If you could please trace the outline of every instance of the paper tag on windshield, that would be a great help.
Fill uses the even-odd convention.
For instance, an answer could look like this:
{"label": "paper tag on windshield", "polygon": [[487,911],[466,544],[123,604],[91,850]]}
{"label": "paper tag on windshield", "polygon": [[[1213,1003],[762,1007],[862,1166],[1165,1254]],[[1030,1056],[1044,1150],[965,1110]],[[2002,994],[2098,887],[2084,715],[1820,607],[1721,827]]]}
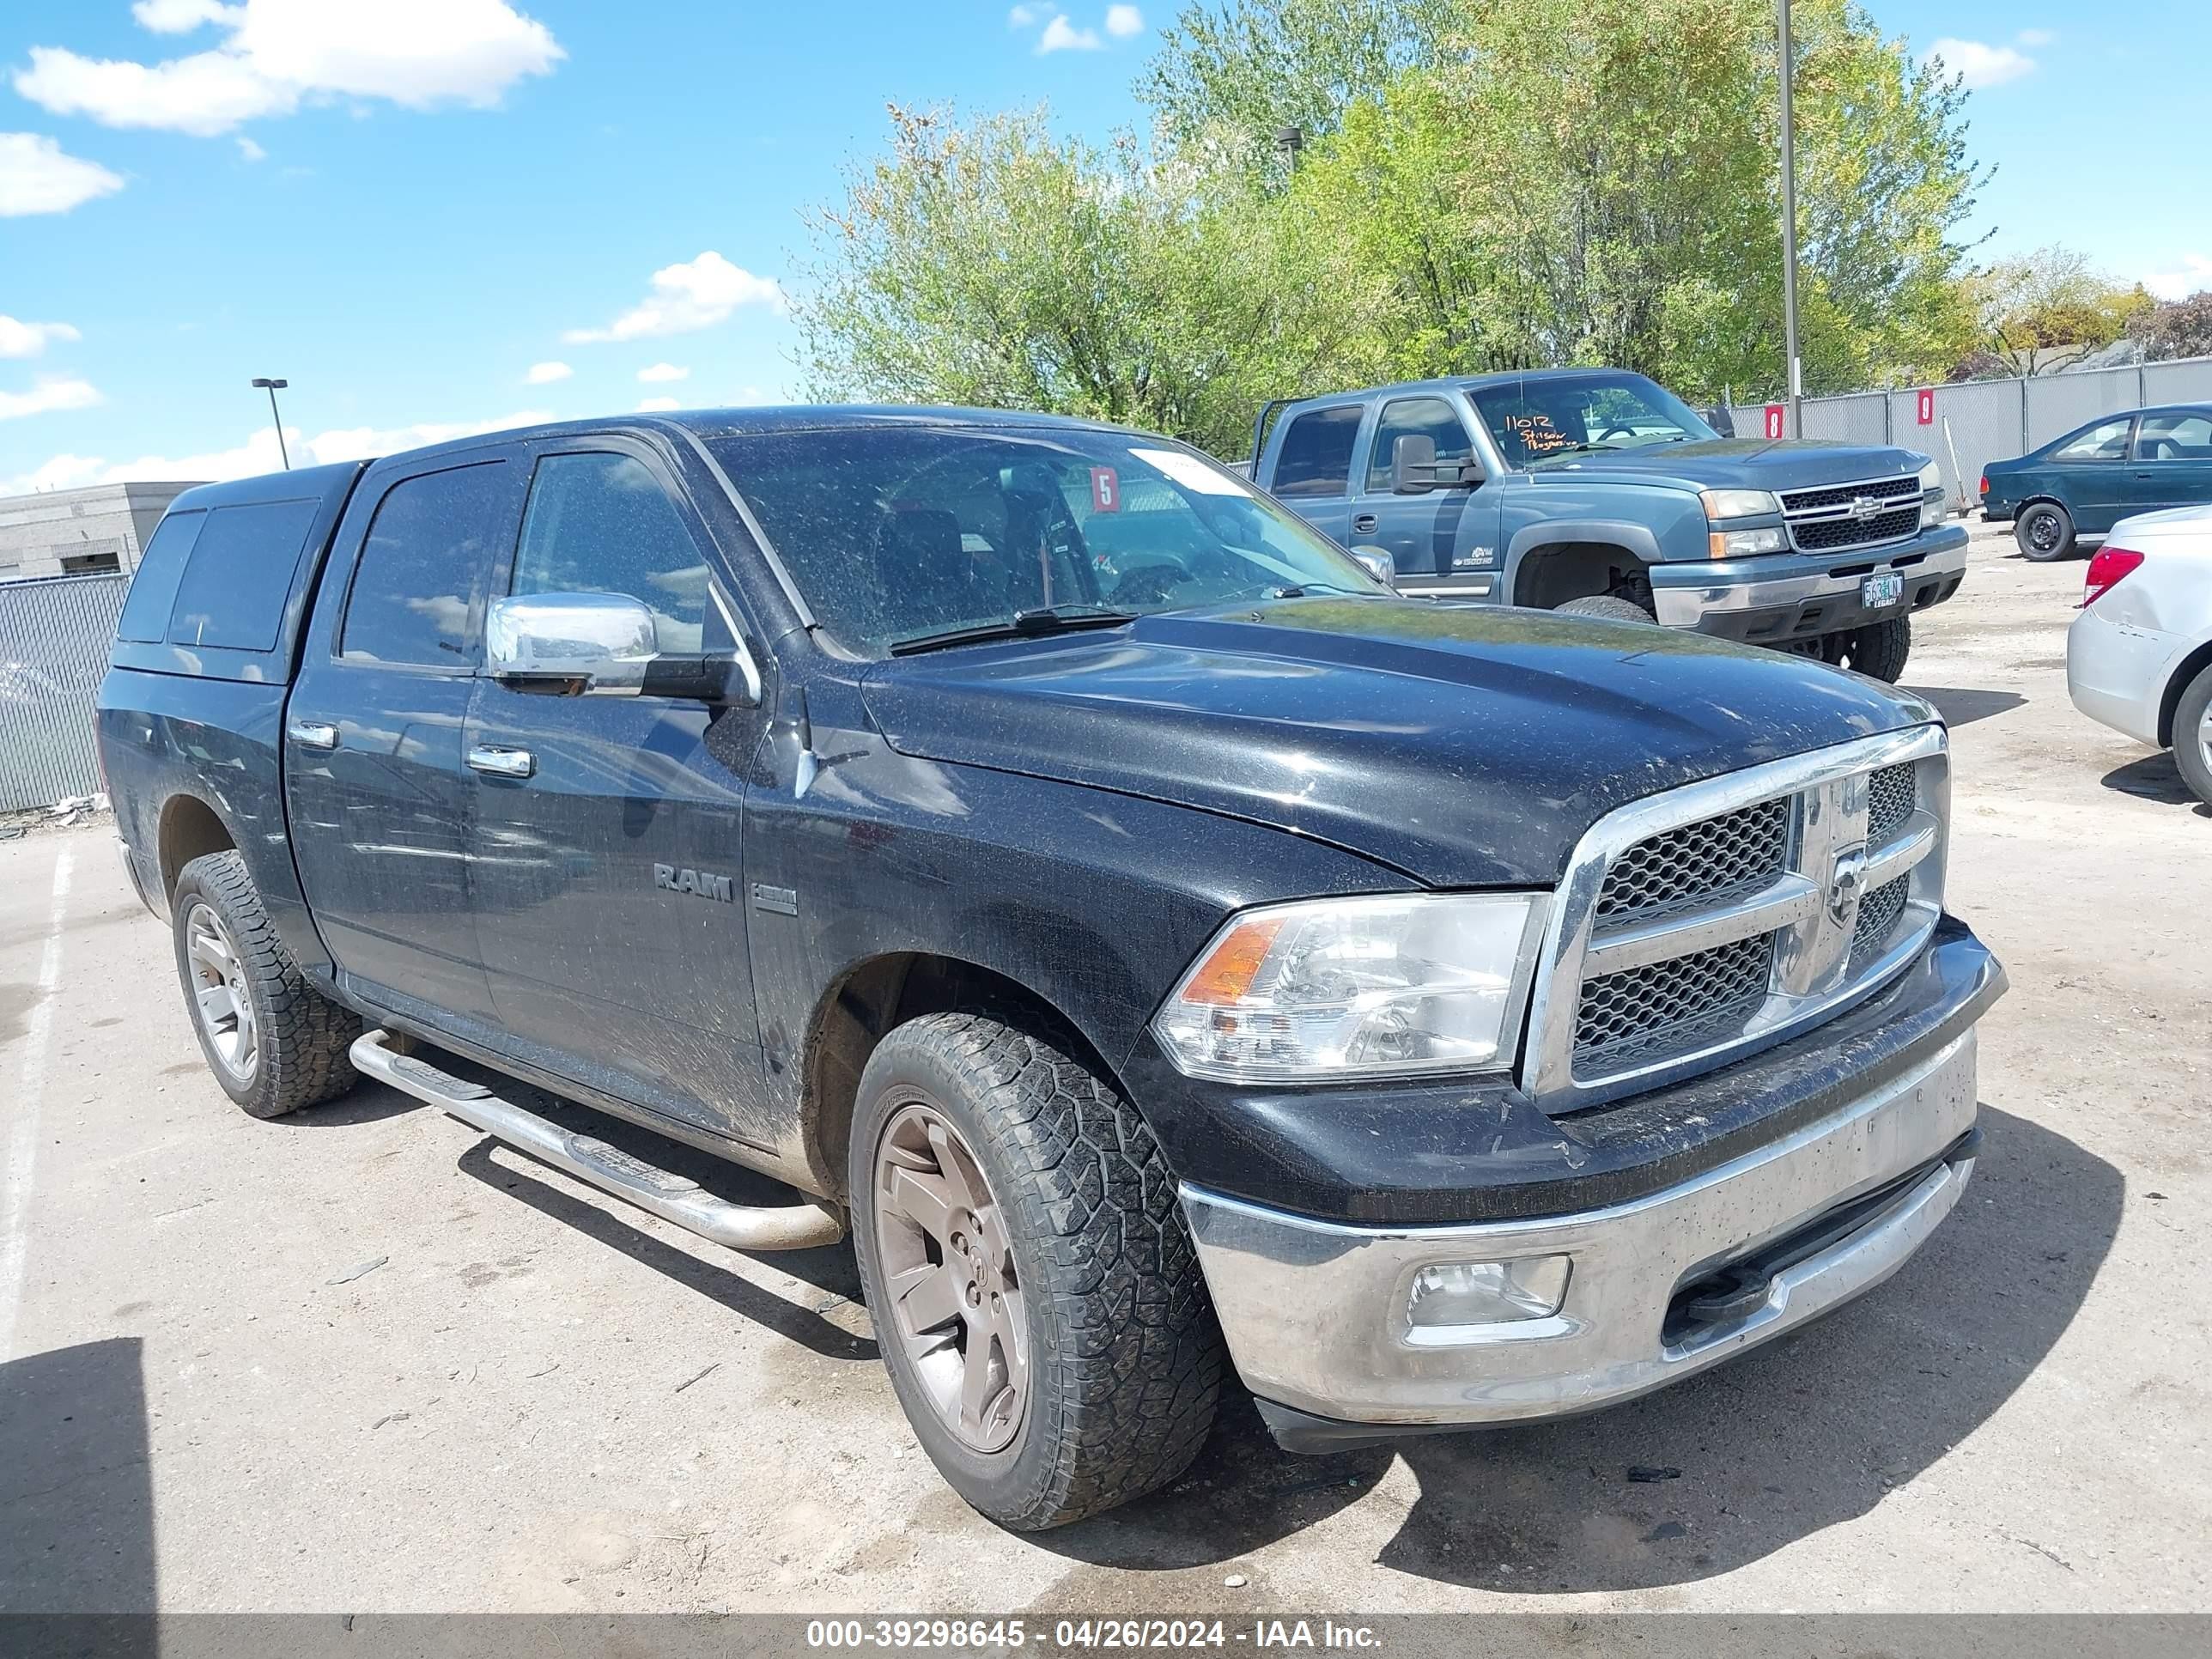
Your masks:
{"label": "paper tag on windshield", "polygon": [[1091,501],[1094,513],[1107,514],[1118,512],[1121,502],[1117,473],[1114,468],[1106,466],[1094,466],[1091,471]]}
{"label": "paper tag on windshield", "polygon": [[1147,463],[1178,483],[1200,493],[1229,496],[1241,496],[1249,493],[1239,481],[1216,470],[1191,455],[1181,452],[1136,447],[1130,451],[1133,456]]}

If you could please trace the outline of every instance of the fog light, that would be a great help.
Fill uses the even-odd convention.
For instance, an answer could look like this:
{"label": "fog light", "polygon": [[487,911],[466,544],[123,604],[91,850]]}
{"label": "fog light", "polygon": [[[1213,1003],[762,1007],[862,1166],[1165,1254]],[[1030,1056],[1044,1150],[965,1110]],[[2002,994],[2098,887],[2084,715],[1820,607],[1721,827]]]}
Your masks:
{"label": "fog light", "polygon": [[1408,1319],[1413,1327],[1435,1328],[1542,1319],[1557,1313],[1562,1304],[1571,1273],[1571,1258],[1559,1255],[1502,1262],[1442,1263],[1424,1267],[1415,1276],[1409,1297]]}

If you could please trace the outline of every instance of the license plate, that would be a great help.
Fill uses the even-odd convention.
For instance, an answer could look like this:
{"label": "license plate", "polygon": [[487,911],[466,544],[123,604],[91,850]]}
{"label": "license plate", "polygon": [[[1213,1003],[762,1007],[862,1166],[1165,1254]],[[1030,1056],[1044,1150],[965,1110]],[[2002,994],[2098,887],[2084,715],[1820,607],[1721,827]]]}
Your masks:
{"label": "license plate", "polygon": [[1867,609],[1876,609],[1899,603],[1903,594],[1903,579],[1900,574],[1893,572],[1867,577],[1862,582],[1862,603]]}

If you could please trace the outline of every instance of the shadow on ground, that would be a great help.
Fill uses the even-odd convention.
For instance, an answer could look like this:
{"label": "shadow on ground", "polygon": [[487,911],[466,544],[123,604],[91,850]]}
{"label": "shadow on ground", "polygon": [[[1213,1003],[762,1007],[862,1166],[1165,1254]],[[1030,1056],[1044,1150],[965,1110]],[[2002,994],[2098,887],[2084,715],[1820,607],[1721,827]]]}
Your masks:
{"label": "shadow on ground", "polygon": [[2027,700],[2021,695],[2008,691],[1967,688],[1908,686],[1899,688],[1933,703],[1951,727],[1963,726],[2021,707]]}
{"label": "shadow on ground", "polygon": [[1418,1479],[1420,1496],[1377,1558],[1382,1566],[1443,1583],[1522,1592],[1613,1591],[1665,1586],[1720,1575],[1871,1511],[1891,1489],[1907,1485],[1998,1411],[2070,1324],[2106,1257],[2122,1210],[2123,1177],[2111,1166],[2040,1126],[1984,1106],[1984,1152],[1962,1205],[1895,1279],[1796,1336],[1636,1403],[1553,1425],[1403,1440],[1396,1447],[1310,1460],[1278,1453],[1244,1401],[1231,1411],[1192,1474],[1170,1491],[1107,1516],[1035,1539],[1043,1548],[1099,1566],[1165,1571],[1222,1563],[1314,1525],[1363,1493],[1401,1456]]}
{"label": "shadow on ground", "polygon": [[[156,1565],[141,1340],[118,1338],[55,1350],[0,1364],[0,1613],[147,1613],[155,1608]],[[98,1651],[129,1655],[153,1653],[152,1632],[149,1626],[107,1632]]]}
{"label": "shadow on ground", "polygon": [[2194,808],[2199,816],[2212,817],[2212,806],[2200,801],[2181,776],[2171,750],[2148,755],[2112,769],[2100,780],[2106,788],[2151,801]]}

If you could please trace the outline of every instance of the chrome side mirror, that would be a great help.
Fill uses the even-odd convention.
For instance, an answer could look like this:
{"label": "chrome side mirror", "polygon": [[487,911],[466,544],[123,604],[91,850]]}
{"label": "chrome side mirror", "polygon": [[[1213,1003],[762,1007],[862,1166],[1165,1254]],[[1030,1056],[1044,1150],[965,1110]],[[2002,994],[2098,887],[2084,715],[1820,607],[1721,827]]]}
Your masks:
{"label": "chrome side mirror", "polygon": [[645,687],[649,666],[659,652],[653,613],[641,602],[625,596],[598,593],[553,593],[496,599],[490,604],[486,625],[486,673],[505,682],[602,695],[638,695]]}
{"label": "chrome side mirror", "polygon": [[1395,589],[1395,556],[1386,550],[1370,545],[1354,546],[1349,550],[1350,556],[1384,586]]}

